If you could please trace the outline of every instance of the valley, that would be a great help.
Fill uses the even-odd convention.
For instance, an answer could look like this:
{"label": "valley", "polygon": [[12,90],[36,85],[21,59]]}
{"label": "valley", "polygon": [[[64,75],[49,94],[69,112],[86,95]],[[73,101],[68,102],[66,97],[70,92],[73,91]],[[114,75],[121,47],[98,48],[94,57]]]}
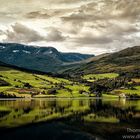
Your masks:
{"label": "valley", "polygon": [[[116,88],[114,87],[110,90],[102,91],[98,91],[98,88],[92,91],[91,88],[94,84],[94,83],[99,82],[103,80],[107,81],[119,77],[119,74],[115,73],[97,74],[92,74],[86,75],[79,77],[72,77],[62,78],[50,75],[44,74],[38,74],[30,72],[27,72],[15,69],[8,67],[0,66],[0,97],[3,98],[66,98],[87,97],[98,97],[117,98],[122,94],[129,95],[137,95],[138,98],[140,95],[140,83],[139,78],[137,78],[129,80],[130,87],[133,85],[133,89],[126,86],[127,87],[123,87],[126,82],[121,84],[121,86]],[[105,83],[105,88],[107,85],[107,83]],[[99,83],[100,86],[103,83]],[[101,97],[99,94],[102,93]]]}
{"label": "valley", "polygon": [[[125,49],[121,51],[110,54],[105,54],[97,56],[91,55],[72,53],[60,53],[55,49],[51,47],[46,47],[25,46],[21,44],[5,44],[1,43],[0,46],[4,46],[0,50],[0,98],[67,98],[88,97],[121,98],[140,98],[140,50],[138,45],[134,47]],[[26,53],[30,51],[31,54]],[[14,51],[18,49],[18,51]]]}

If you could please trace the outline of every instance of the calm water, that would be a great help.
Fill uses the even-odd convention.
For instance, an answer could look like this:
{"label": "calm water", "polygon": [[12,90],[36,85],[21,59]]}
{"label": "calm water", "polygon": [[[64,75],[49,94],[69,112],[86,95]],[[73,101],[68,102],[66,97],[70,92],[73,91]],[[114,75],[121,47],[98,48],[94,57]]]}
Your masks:
{"label": "calm water", "polygon": [[7,139],[11,140],[12,139],[16,140],[23,139],[34,139],[57,140],[95,140],[100,140],[105,139],[109,140],[116,139],[124,139],[123,137],[126,135],[134,135],[135,139],[138,138],[138,129],[140,133],[140,100],[131,100],[131,101],[123,99],[119,100],[117,99],[113,100],[97,99],[46,99],[24,100],[19,99],[17,100],[0,100],[0,139]]}

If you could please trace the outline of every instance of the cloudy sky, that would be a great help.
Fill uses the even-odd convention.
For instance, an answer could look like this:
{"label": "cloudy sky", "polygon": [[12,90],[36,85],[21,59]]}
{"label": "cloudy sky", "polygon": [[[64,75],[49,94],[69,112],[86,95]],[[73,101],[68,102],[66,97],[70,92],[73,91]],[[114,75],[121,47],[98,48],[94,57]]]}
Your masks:
{"label": "cloudy sky", "polygon": [[140,45],[140,0],[0,0],[0,42],[12,42],[28,44],[46,46],[52,46],[63,52],[76,52],[94,54],[98,54],[117,51],[122,49],[136,45]]}

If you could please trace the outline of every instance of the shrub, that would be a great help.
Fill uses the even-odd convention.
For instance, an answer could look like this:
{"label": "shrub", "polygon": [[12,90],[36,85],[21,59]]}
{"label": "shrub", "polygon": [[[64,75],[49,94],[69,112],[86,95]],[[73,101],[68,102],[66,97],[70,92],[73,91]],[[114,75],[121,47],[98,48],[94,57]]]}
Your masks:
{"label": "shrub", "polygon": [[57,93],[56,89],[51,89],[46,92],[49,94],[56,94]]}
{"label": "shrub", "polygon": [[24,87],[29,88],[33,88],[31,87],[33,86],[28,83],[24,83]]}
{"label": "shrub", "polygon": [[0,86],[9,86],[10,84],[4,80],[2,79],[0,79]]}

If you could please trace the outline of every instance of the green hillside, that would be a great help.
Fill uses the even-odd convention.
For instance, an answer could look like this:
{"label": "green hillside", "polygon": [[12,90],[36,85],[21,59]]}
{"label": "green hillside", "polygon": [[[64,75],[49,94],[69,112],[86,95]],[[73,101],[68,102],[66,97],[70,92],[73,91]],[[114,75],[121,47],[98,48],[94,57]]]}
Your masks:
{"label": "green hillside", "polygon": [[79,93],[80,90],[83,90],[88,92],[89,87],[82,84],[71,81],[61,78],[52,77],[47,75],[42,75],[25,72],[11,68],[0,66],[0,91],[2,96],[2,94],[6,96],[5,97],[9,96],[8,97],[12,95],[12,97],[82,97],[86,95],[80,94]]}
{"label": "green hillside", "polygon": [[[60,97],[64,98],[65,97],[71,98],[76,97],[92,97],[96,96],[96,91],[92,92],[91,88],[93,84],[95,87],[98,82],[101,86],[105,84],[106,88],[109,82],[109,84],[113,84],[113,80],[116,79],[115,83],[121,80],[116,78],[119,77],[119,74],[115,73],[95,74],[91,74],[82,76],[81,78],[77,79],[77,77],[72,79],[72,78],[67,79],[50,76],[46,74],[38,74],[30,72],[27,72],[8,67],[4,66],[0,66],[0,98],[14,98],[18,97],[27,98],[39,98],[46,97],[44,98]],[[124,88],[122,84],[122,87],[114,88],[111,90],[104,92],[103,91],[102,97],[110,98],[119,97],[122,93],[129,96],[132,95],[136,95],[140,96],[140,83],[139,78],[131,79],[131,82],[124,81],[124,84],[130,84],[130,88],[131,87],[131,83],[135,83],[133,89],[128,88],[126,87]]]}
{"label": "green hillside", "polygon": [[8,97],[13,98],[18,97],[35,98],[48,97],[46,98],[53,97],[66,97],[70,98],[77,97],[118,97],[139,98],[140,96],[140,47],[138,46],[132,48],[128,48],[119,52],[97,56],[98,57],[91,58],[83,63],[76,64],[75,67],[73,67],[64,72],[63,75],[57,74],[56,75],[49,73],[44,73],[37,71],[29,70],[22,68],[14,66],[8,65],[0,61],[0,98],[6,98]]}

